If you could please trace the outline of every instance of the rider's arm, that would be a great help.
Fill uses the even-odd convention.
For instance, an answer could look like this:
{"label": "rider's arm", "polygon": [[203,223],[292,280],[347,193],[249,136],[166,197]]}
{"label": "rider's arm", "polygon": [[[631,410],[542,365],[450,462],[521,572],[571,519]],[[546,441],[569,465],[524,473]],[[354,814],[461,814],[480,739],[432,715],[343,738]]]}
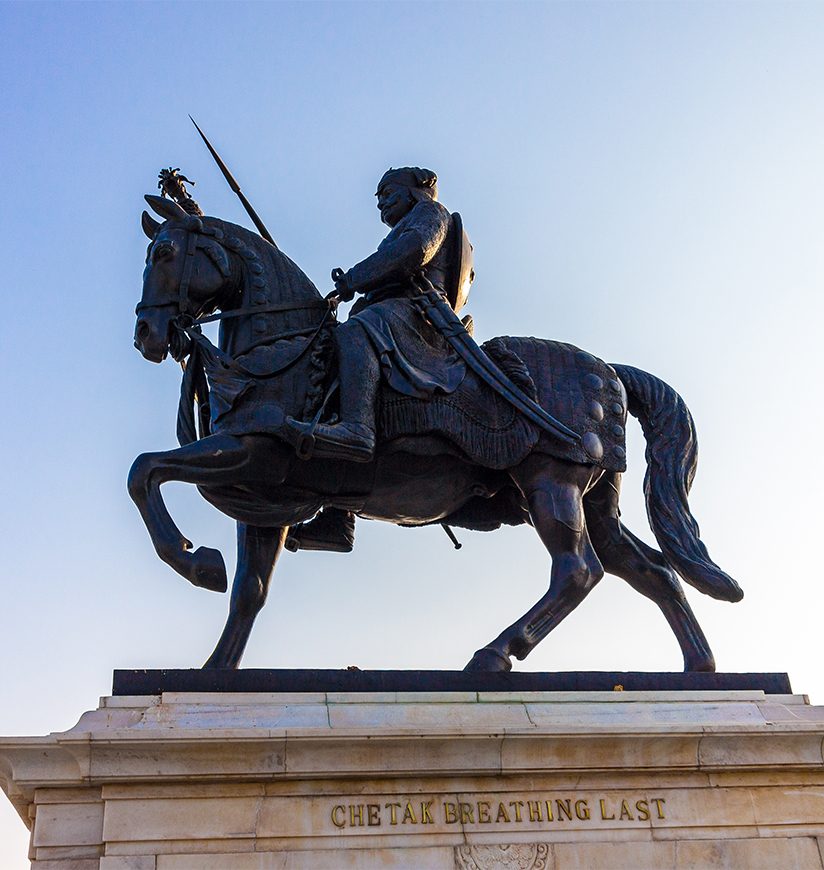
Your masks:
{"label": "rider's arm", "polygon": [[412,275],[428,263],[436,254],[446,239],[450,220],[449,212],[437,202],[425,201],[417,204],[396,228],[397,232],[390,234],[375,253],[350,269],[345,275],[347,285],[356,292],[366,292],[392,280],[401,280]]}

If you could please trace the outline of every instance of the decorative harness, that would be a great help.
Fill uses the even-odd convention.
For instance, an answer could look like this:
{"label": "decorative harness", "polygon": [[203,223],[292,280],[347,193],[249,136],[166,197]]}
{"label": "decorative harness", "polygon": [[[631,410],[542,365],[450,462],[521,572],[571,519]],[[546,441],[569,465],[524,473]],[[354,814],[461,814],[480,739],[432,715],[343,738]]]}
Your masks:
{"label": "decorative harness", "polygon": [[[249,305],[197,318],[191,312],[189,292],[199,236],[217,235],[203,228],[186,227],[187,241],[183,269],[176,302],[169,302],[162,305],[140,303],[135,310],[176,304],[179,312],[170,323],[191,341],[189,360],[183,366],[184,373],[178,410],[177,435],[182,446],[205,436],[210,432],[209,394],[205,371],[204,357],[215,359],[223,368],[231,370],[242,376],[257,380],[269,379],[285,372],[302,359],[328,324],[336,320],[337,300],[333,294],[325,298],[292,303],[275,303],[267,305]],[[269,335],[245,349],[238,355],[242,355],[259,346],[281,340],[306,335],[310,336],[292,357],[272,371],[261,374],[249,370],[202,334],[201,325],[242,316],[294,311],[299,310],[320,310],[324,312],[317,326]],[[192,411],[196,398],[199,409],[199,437]]]}

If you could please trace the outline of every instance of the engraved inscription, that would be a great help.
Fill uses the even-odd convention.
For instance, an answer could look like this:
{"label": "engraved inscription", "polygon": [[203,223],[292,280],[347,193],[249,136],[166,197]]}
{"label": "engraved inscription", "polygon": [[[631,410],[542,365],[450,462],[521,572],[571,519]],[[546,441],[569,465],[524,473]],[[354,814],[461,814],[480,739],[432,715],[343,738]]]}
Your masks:
{"label": "engraved inscription", "polygon": [[467,801],[440,799],[402,799],[382,803],[372,802],[343,803],[332,805],[329,817],[337,829],[379,827],[419,827],[425,825],[464,826],[478,826],[496,824],[515,826],[523,824],[549,826],[580,822],[605,821],[623,823],[666,819],[666,802],[664,798],[648,796],[554,797],[531,795],[522,799],[485,797],[481,799]]}

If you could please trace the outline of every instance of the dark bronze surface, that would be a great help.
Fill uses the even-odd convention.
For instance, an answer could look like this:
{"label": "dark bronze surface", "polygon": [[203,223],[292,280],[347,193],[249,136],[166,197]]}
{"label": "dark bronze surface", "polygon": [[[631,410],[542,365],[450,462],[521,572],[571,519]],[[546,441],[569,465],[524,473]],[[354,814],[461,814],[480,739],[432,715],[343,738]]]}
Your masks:
{"label": "dark bronze surface", "polygon": [[784,673],[550,672],[532,672],[412,671],[337,670],[201,669],[197,670],[115,670],[113,677],[113,695],[151,695],[170,692],[391,692],[510,691],[514,692],[537,691],[563,692],[570,691],[606,692],[627,691],[761,691],[770,694],[791,694],[789,677]]}
{"label": "dark bronze surface", "polygon": [[[282,548],[350,551],[354,538],[354,515],[409,526],[436,524],[480,530],[530,523],[553,559],[548,590],[526,613],[473,655],[467,671],[509,671],[512,657],[522,659],[579,604],[607,571],[620,577],[659,606],[680,644],[686,672],[711,672],[716,668],[710,648],[683,592],[679,577],[713,598],[738,602],[742,590],[709,558],[686,500],[696,468],[696,436],[690,412],[678,394],[656,376],[625,365],[610,365],[575,346],[534,338],[499,337],[478,348],[451,309],[466,299],[456,288],[470,270],[463,224],[437,201],[437,178],[431,170],[404,168],[387,171],[377,188],[378,208],[390,231],[376,252],[348,270],[333,270],[335,289],[325,300],[301,270],[270,241],[242,227],[203,214],[186,190],[187,179],[172,168],[161,173],[162,197],[145,197],[162,222],[143,214],[142,225],[150,240],[134,343],[146,359],[159,363],[169,354],[185,363],[178,418],[179,449],[139,455],[130,472],[129,487],[160,558],[198,587],[225,592],[227,580],[222,554],[208,547],[195,550],[173,522],[160,495],[160,484],[174,480],[195,484],[206,499],[238,522],[238,557],[227,624],[206,668],[237,668]],[[644,544],[621,523],[618,505],[621,474],[625,469],[625,422],[628,411],[640,420],[647,443],[646,508],[661,551]],[[363,293],[345,322],[336,322],[337,303]],[[220,337],[217,347],[203,335],[199,324],[219,319]]]}

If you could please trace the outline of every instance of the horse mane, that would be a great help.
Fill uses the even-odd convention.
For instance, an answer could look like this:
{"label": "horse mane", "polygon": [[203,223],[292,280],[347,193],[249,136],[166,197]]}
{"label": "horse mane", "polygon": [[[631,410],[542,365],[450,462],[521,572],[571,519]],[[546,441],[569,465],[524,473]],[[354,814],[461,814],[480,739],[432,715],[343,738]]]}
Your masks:
{"label": "horse mane", "polygon": [[[203,217],[204,233],[214,237],[224,247],[252,264],[250,279],[253,286],[271,294],[277,288],[278,301],[291,302],[320,296],[319,291],[302,269],[276,246],[269,243],[255,232],[245,227],[214,217]],[[254,261],[258,262],[263,271],[255,269]],[[266,302],[276,301],[271,299]]]}

